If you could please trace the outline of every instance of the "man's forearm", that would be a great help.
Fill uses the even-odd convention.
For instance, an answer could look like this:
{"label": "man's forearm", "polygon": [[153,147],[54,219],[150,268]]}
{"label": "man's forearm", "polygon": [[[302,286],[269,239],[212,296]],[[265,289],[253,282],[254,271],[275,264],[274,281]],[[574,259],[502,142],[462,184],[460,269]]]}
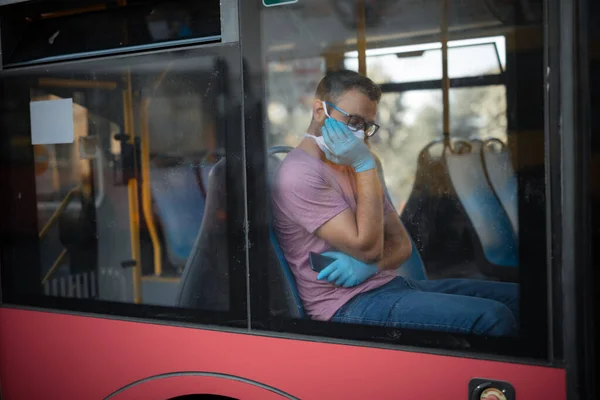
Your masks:
{"label": "man's forearm", "polygon": [[383,193],[376,168],[365,172],[357,173],[357,208],[356,215],[357,231],[362,250],[371,260],[376,261],[382,257],[384,250],[384,242]]}
{"label": "man's forearm", "polygon": [[384,241],[384,246],[383,257],[376,263],[379,270],[395,269],[399,267],[410,257],[412,250],[412,246],[410,242],[407,243],[401,240],[393,238]]}

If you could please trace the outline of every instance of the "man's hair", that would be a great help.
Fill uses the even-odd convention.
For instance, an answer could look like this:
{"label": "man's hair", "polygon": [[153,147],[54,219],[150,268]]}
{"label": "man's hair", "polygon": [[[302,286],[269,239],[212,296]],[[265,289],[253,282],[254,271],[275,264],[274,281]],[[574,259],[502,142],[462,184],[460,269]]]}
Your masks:
{"label": "man's hair", "polygon": [[318,85],[316,92],[316,98],[321,100],[334,102],[344,93],[350,90],[357,90],[363,93],[371,100],[378,103],[382,95],[380,87],[370,79],[354,71],[346,70],[328,72]]}

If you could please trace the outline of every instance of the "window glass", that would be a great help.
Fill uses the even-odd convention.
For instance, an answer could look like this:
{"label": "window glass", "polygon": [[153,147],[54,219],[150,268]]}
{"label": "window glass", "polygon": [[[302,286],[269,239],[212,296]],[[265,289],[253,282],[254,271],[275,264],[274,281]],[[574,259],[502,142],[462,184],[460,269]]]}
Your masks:
{"label": "window glass", "polygon": [[[3,64],[12,66],[33,62],[41,62],[85,56],[126,51],[136,47],[150,48],[206,41],[219,41],[220,35],[219,2],[214,0],[199,2],[186,0],[166,1],[159,1],[135,0],[137,1],[102,2],[74,7],[72,3],[64,2],[17,4],[3,8],[2,31]],[[110,26],[114,29],[104,29],[102,34],[88,35],[89,26]]]}
{"label": "window glass", "polygon": [[325,64],[323,58],[319,57],[287,61],[273,61],[268,63],[267,84],[267,117],[269,121],[269,133],[268,142],[274,144],[285,144],[294,146],[305,131],[311,118],[311,109],[315,88],[325,71]]}
{"label": "window glass", "polygon": [[[373,75],[373,80],[377,83],[394,83],[415,82],[431,80],[438,80],[442,78],[442,61],[441,42],[370,50],[366,51],[367,61],[367,68]],[[501,73],[505,66],[505,38],[500,36],[472,40],[450,41],[448,54],[449,78],[457,78],[496,74]],[[354,51],[347,53],[345,64],[346,68],[358,71],[358,52]]]}
{"label": "window glass", "polygon": [[[381,127],[375,136],[370,140],[372,148],[385,165],[384,176],[394,205],[398,210],[402,210],[409,196],[414,183],[418,157],[420,150],[433,140],[439,137],[441,129],[441,90],[424,90],[399,93],[386,93],[382,96],[378,110],[378,117]],[[398,158],[398,152],[402,152],[403,156]]]}
{"label": "window glass", "polygon": [[[484,2],[451,3],[446,16],[441,15],[442,1],[398,5],[393,2],[366,2],[364,13],[353,2],[307,3],[262,9],[262,45],[264,50],[266,137],[267,147],[249,147],[250,152],[267,152],[268,215],[253,223],[269,227],[271,252],[268,264],[250,254],[252,272],[269,279],[256,281],[251,290],[270,294],[268,317],[256,311],[256,322],[277,330],[356,339],[480,350],[544,356],[547,337],[545,259],[546,255],[543,76],[542,25],[537,12],[527,17],[527,28],[520,27],[521,19],[502,19]],[[372,165],[367,152],[346,157],[340,147],[327,159],[320,134],[333,128],[322,125],[328,116],[339,122],[339,128],[354,137],[350,122],[361,116],[365,132],[376,123],[378,130],[366,142],[376,162]],[[368,224],[383,217],[383,210],[366,217],[356,210],[368,202],[363,179],[374,164],[379,174],[371,174],[372,191],[380,177],[386,222],[374,227]],[[384,246],[365,251],[359,232],[378,232],[384,229]],[[448,27],[448,76],[443,77],[441,23],[445,17]],[[484,313],[498,329],[478,326]],[[467,328],[454,325],[447,317],[470,321]],[[333,251],[334,263],[314,256]],[[327,73],[331,89],[317,90]],[[358,70],[373,82],[362,80],[352,73]],[[445,94],[443,78],[450,80]],[[330,265],[322,274],[320,265]],[[525,229],[533,235],[519,235]]]}
{"label": "window glass", "polygon": [[[244,277],[238,273],[244,256],[237,253],[242,240],[230,232],[240,231],[243,185],[229,180],[228,176],[240,176],[241,165],[227,158],[239,159],[241,139],[239,106],[241,90],[234,82],[239,82],[238,55],[233,47],[224,46],[210,50],[187,50],[93,62],[81,62],[7,73],[2,82],[2,120],[8,152],[8,184],[3,194],[14,200],[2,209],[7,241],[3,242],[3,301],[9,303],[31,303],[50,307],[73,308],[129,315],[168,316],[174,313],[200,319],[204,312],[221,312],[228,321],[243,321],[245,313]],[[162,311],[130,306],[134,304],[170,307]],[[231,109],[218,108],[218,100],[227,102]],[[218,323],[220,313],[208,318]],[[193,311],[167,311],[174,307]]]}

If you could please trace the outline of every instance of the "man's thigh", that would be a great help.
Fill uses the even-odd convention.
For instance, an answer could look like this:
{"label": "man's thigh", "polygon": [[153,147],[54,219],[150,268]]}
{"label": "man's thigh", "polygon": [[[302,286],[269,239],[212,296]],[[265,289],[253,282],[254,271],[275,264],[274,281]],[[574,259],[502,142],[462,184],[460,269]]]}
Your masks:
{"label": "man's thigh", "polygon": [[484,333],[495,330],[499,324],[516,328],[516,323],[511,313],[505,305],[496,301],[482,298],[451,294],[422,291],[396,280],[383,290],[363,294],[352,301],[334,317],[332,321],[371,325],[377,325],[400,328],[433,330],[457,333]]}
{"label": "man's thigh", "polygon": [[441,279],[439,280],[419,280],[421,281],[409,280],[408,282],[413,289],[433,293],[454,294],[498,301],[507,306],[513,313],[517,321],[519,320],[519,285],[515,283],[510,283],[470,279]]}

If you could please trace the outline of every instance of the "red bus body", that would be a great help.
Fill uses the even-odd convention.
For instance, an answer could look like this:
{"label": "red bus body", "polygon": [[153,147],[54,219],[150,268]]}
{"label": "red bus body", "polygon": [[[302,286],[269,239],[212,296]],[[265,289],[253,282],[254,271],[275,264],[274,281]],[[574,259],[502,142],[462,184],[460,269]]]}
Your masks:
{"label": "red bus body", "polygon": [[[521,399],[566,399],[566,379],[564,369],[513,363],[428,354],[403,350],[390,350],[234,333],[32,311],[1,309],[0,316],[3,323],[0,329],[3,394],[8,399],[46,398],[49,392],[55,398],[73,399],[80,398],[150,399],[164,399],[193,394],[211,394],[247,399],[270,399],[285,398],[276,391],[301,399],[335,398],[352,399],[379,398],[405,398],[431,400],[442,398],[468,399],[468,383],[474,376],[511,382]],[[67,349],[56,343],[68,343]]]}
{"label": "red bus body", "polygon": [[[508,400],[582,400],[595,398],[594,360],[597,345],[592,284],[598,262],[600,192],[594,192],[600,144],[593,141],[595,95],[600,94],[593,62],[593,0],[562,2],[480,0],[419,2],[298,0],[290,2],[243,0],[179,1],[108,1],[74,10],[69,2],[42,2],[0,1],[0,197],[0,399],[174,399],[178,397],[236,399],[323,399],[506,400],[474,395],[473,379],[512,386],[516,394]],[[394,181],[396,205],[407,205],[405,189],[418,186],[417,172],[407,178],[395,159],[403,157],[425,165],[410,150],[430,134],[424,129],[405,130],[423,119],[433,131],[442,125],[443,140],[431,139],[461,153],[460,143],[482,142],[481,120],[501,120],[490,139],[512,152],[518,209],[516,237],[517,279],[462,271],[478,263],[457,257],[448,276],[510,281],[520,283],[522,337],[500,339],[314,321],[303,314],[300,297],[282,296],[284,305],[269,302],[278,296],[272,286],[273,245],[267,188],[272,150],[299,138],[311,119],[311,100],[320,72],[352,67],[378,75],[390,126],[396,118],[396,143],[382,122],[383,142],[371,141],[385,156]],[[33,143],[31,103],[70,99],[81,134],[68,143]],[[187,304],[178,296],[202,236],[206,258],[217,278],[201,282],[207,307]],[[161,196],[185,193],[169,184],[189,179],[198,193],[185,206],[157,200]],[[474,72],[459,51],[489,51],[493,67]],[[61,42],[61,28],[96,33],[98,37]],[[411,77],[385,76],[384,62],[410,67]],[[440,79],[431,61],[421,72],[417,64],[438,57],[445,66]],[[472,93],[455,116],[448,111],[461,95]],[[449,76],[447,55],[467,73]],[[215,204],[212,214],[207,211],[212,183],[218,188]],[[465,134],[452,139],[449,135],[451,117],[457,118],[456,128]],[[439,248],[454,245],[458,236],[449,230]],[[433,99],[428,106],[416,97],[401,97],[419,91]],[[218,179],[216,168],[226,157],[228,164]],[[452,219],[441,219],[440,231],[453,224]],[[198,222],[191,230],[180,229],[188,220]],[[473,234],[456,246],[457,252],[478,233]],[[73,194],[82,202],[73,205],[66,199]],[[147,128],[154,117],[161,129]]]}

